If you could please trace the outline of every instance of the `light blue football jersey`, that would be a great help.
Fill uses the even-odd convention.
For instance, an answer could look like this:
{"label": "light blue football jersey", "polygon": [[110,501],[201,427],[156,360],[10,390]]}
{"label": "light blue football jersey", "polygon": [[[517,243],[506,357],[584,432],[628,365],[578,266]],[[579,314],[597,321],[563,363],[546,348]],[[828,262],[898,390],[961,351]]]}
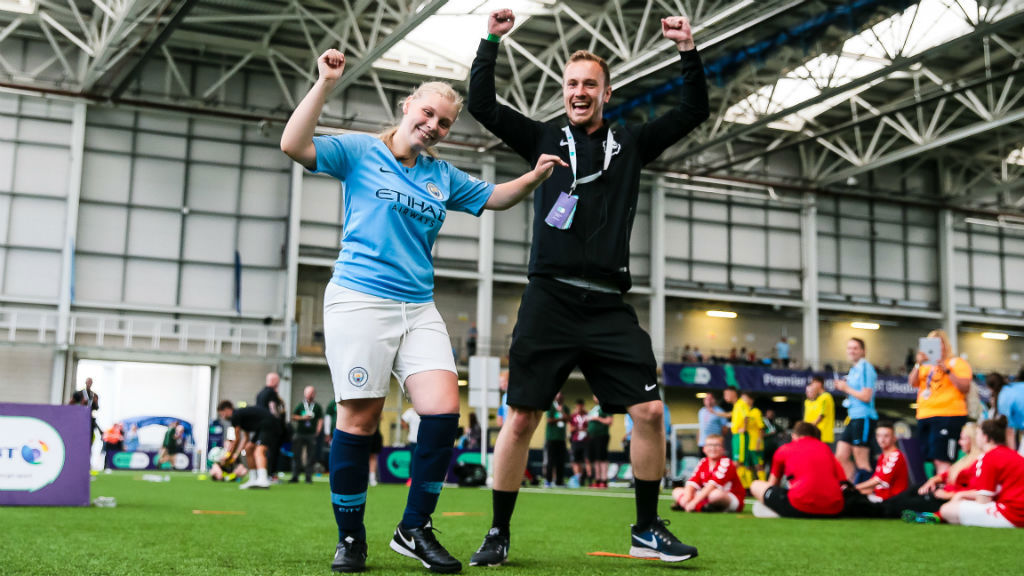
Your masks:
{"label": "light blue football jersey", "polygon": [[380,139],[369,135],[351,134],[314,137],[317,158],[314,172],[332,175],[344,183],[344,224],[341,250],[334,267],[332,282],[355,291],[404,302],[419,303],[431,301],[434,282],[432,248],[449,209],[480,215],[495,186],[472,177],[447,162],[420,155],[412,168],[402,165]]}

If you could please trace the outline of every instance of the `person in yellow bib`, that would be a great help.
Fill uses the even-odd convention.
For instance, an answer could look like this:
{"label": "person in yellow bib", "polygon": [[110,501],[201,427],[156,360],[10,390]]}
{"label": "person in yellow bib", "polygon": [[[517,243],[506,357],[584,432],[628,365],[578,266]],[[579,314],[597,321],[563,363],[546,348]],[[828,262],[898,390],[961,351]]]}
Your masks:
{"label": "person in yellow bib", "polygon": [[765,426],[763,414],[760,409],[753,405],[752,399],[750,399],[751,407],[747,417],[747,431],[749,443],[748,461],[750,469],[759,480],[766,480],[764,466],[764,434]]}
{"label": "person in yellow bib", "polygon": [[831,394],[824,389],[824,380],[816,375],[806,387],[806,399],[804,403],[804,412],[803,421],[810,423],[818,428],[821,433],[821,440],[834,450],[835,402]]}
{"label": "person in yellow bib", "polygon": [[744,487],[749,487],[753,477],[752,469],[754,468],[750,441],[751,437],[750,414],[753,407],[753,399],[748,391],[742,391],[740,396],[734,404],[731,417],[732,447],[733,458],[737,465],[737,472]]}

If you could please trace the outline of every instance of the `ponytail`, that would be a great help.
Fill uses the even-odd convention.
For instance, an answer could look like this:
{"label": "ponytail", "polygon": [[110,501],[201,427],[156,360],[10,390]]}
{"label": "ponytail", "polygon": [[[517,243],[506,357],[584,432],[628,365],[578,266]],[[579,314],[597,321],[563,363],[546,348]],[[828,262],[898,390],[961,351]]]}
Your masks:
{"label": "ponytail", "polygon": [[995,417],[984,421],[980,425],[981,431],[994,445],[1006,445],[1006,432],[1008,425],[1007,419],[1005,415],[1000,414]]}

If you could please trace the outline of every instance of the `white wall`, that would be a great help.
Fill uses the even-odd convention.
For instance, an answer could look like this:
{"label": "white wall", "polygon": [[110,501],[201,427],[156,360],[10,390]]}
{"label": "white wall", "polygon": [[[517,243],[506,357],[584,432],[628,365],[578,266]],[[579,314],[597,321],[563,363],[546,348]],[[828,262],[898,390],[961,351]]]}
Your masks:
{"label": "white wall", "polygon": [[0,402],[49,404],[50,388],[50,379],[53,351],[44,347],[22,346],[0,346],[0,397]]}

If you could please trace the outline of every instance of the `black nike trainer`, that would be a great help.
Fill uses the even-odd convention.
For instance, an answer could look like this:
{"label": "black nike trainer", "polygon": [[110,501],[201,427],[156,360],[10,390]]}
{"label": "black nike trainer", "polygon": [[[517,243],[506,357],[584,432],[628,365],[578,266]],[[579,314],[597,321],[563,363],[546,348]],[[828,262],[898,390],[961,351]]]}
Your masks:
{"label": "black nike trainer", "polygon": [[504,533],[498,528],[492,527],[489,531],[480,547],[472,556],[470,562],[470,566],[497,566],[506,562],[508,555],[510,540],[508,533]]}
{"label": "black nike trainer", "polygon": [[402,555],[419,560],[430,571],[438,573],[459,573],[462,568],[461,562],[455,558],[439,543],[434,534],[435,530],[429,520],[425,526],[417,528],[408,528],[397,526],[390,544],[391,549]]}
{"label": "black nike trainer", "polygon": [[332,571],[344,573],[355,572],[362,572],[365,568],[367,553],[367,544],[365,540],[357,540],[350,535],[337,543],[336,553],[332,565]]}

